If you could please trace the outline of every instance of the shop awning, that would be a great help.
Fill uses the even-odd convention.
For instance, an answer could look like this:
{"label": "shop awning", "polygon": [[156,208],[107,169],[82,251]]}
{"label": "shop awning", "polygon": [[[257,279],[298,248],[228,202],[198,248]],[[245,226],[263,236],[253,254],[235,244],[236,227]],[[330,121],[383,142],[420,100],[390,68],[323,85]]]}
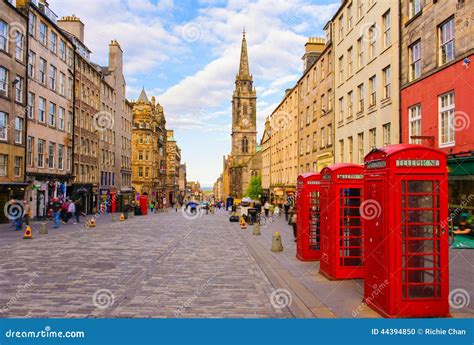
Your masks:
{"label": "shop awning", "polygon": [[472,176],[474,176],[474,153],[471,152],[463,155],[459,155],[453,156],[448,157],[448,170],[449,176],[452,180],[453,178],[462,176],[466,178],[459,178],[461,179],[472,179]]}

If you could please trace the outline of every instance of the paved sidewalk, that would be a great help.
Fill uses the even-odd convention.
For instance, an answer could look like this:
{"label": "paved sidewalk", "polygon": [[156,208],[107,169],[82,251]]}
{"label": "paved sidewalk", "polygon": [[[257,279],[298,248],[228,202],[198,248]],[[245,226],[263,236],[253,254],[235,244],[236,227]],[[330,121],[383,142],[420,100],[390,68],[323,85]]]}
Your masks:
{"label": "paved sidewalk", "polygon": [[[363,295],[363,279],[331,281],[319,273],[319,262],[301,262],[296,257],[296,244],[294,240],[292,228],[285,221],[283,214],[279,217],[275,218],[266,225],[261,226],[261,236],[252,236],[253,227],[249,225],[247,230],[240,230],[239,223],[234,223],[234,227],[242,232],[242,236],[250,242],[258,244],[258,250],[265,252],[269,265],[275,267],[283,278],[290,282],[289,286],[293,286],[293,292],[297,296],[300,292],[303,303],[309,304],[307,309],[312,309],[315,314],[322,312],[323,317],[354,318],[379,318],[380,315],[368,307],[363,307],[362,301]],[[474,317],[474,272],[473,268],[474,258],[474,250],[456,250],[450,249],[450,290],[461,288],[465,290],[472,296],[470,305],[461,309],[451,309],[452,317]],[[277,231],[281,233],[284,249],[283,253],[274,253],[270,251],[273,233]],[[303,285],[301,289],[294,288],[295,280]],[[308,291],[313,295],[308,297]]]}

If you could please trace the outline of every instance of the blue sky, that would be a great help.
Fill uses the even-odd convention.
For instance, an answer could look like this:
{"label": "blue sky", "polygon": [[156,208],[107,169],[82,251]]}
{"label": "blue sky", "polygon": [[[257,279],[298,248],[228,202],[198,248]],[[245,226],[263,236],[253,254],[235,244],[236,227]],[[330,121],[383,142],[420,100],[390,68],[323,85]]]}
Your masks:
{"label": "blue sky", "polygon": [[231,112],[230,104],[239,62],[242,31],[246,27],[250,66],[258,96],[257,112],[258,140],[260,140],[264,121],[281,99],[286,88],[291,87],[301,74],[304,46],[309,36],[324,36],[323,27],[337,9],[340,0],[169,0],[50,0],[50,7],[60,16],[75,14],[83,21],[86,27],[85,42],[93,52],[92,60],[100,64],[107,64],[108,45],[111,39],[117,39],[124,51],[127,98],[136,99],[142,86],[164,106],[168,129],[174,129],[177,141],[182,150],[182,159],[187,164],[188,180],[198,180],[205,186],[212,185],[222,171],[222,157],[230,152]]}

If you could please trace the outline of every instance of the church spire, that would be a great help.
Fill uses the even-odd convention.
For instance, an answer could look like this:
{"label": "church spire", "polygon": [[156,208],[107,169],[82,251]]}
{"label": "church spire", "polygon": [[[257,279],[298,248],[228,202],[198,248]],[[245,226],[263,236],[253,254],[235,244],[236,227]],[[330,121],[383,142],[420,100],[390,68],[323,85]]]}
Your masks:
{"label": "church spire", "polygon": [[246,36],[245,28],[244,27],[243,34],[241,51],[240,66],[239,70],[238,79],[250,79],[250,75],[248,59],[247,47]]}

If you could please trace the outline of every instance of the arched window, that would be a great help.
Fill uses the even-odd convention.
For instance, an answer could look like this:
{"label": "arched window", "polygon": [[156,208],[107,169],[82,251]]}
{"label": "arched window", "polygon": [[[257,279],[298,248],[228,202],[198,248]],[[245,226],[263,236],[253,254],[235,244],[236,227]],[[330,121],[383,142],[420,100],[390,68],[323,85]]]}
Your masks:
{"label": "arched window", "polygon": [[244,136],[242,140],[242,153],[248,153],[248,140],[246,136]]}

